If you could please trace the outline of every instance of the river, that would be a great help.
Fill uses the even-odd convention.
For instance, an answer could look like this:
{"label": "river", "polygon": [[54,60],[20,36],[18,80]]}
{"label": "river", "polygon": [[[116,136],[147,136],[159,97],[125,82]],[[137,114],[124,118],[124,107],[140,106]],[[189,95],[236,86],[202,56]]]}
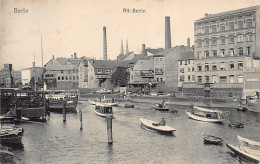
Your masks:
{"label": "river", "polygon": [[[21,125],[24,129],[24,135],[22,140],[23,146],[20,148],[9,148],[10,151],[20,158],[22,162],[27,163],[110,163],[175,163],[179,164],[184,163],[215,163],[219,164],[226,163],[250,163],[250,161],[237,157],[227,148],[225,144],[221,146],[209,145],[204,145],[202,137],[203,133],[214,135],[220,137],[226,142],[234,145],[238,145],[237,135],[260,141],[260,130],[260,115],[249,112],[240,112],[236,110],[226,109],[223,110],[231,112],[226,114],[224,124],[218,124],[201,122],[190,119],[185,112],[189,107],[177,107],[178,114],[167,112],[156,111],[150,108],[151,103],[135,103],[135,108],[114,107],[113,132],[113,144],[108,146],[106,119],[95,115],[94,106],[85,101],[78,102],[77,110],[82,110],[83,114],[83,130],[80,130],[79,112],[75,114],[67,114],[66,123],[63,123],[63,114],[51,113],[47,123],[22,123]],[[163,135],[140,128],[140,117],[156,121],[160,121],[163,116],[168,125],[176,129],[173,136]],[[244,128],[231,128],[227,125],[229,121],[239,121],[244,123]]]}

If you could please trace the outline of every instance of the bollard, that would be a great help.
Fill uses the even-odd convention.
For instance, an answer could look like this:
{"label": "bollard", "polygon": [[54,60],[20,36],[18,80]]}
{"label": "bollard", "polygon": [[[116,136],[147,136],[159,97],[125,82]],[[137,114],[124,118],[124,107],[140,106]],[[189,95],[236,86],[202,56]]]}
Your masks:
{"label": "bollard", "polygon": [[107,116],[107,130],[108,140],[108,144],[113,144],[112,131],[112,115],[108,115],[110,116]]}
{"label": "bollard", "polygon": [[63,121],[65,124],[66,120],[66,101],[64,101],[63,104]]}
{"label": "bollard", "polygon": [[81,109],[79,113],[80,115],[80,130],[84,129],[83,128],[82,123],[82,113]]}

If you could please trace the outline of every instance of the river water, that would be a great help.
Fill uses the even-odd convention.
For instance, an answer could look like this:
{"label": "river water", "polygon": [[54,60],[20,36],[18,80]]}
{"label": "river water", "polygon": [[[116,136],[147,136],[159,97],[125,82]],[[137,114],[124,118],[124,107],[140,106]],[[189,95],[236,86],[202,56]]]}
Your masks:
{"label": "river water", "polygon": [[[226,146],[204,145],[202,135],[205,133],[220,137],[226,142],[235,145],[239,144],[236,138],[238,135],[259,141],[260,128],[260,115],[249,112],[240,112],[235,110],[223,109],[231,112],[225,115],[225,124],[218,124],[201,122],[189,119],[185,112],[189,107],[177,107],[178,114],[167,112],[156,111],[150,108],[151,103],[135,103],[135,108],[114,107],[113,132],[113,145],[108,145],[106,119],[95,115],[94,106],[90,105],[87,101],[82,101],[78,103],[77,110],[82,110],[83,114],[83,131],[80,130],[79,112],[75,114],[67,114],[67,120],[64,124],[62,114],[55,113],[51,113],[47,123],[21,123],[25,131],[22,141],[23,148],[10,148],[10,151],[20,158],[22,162],[27,163],[125,163],[175,163],[179,164],[184,163],[215,163],[219,164],[226,163],[249,163],[251,162],[235,156]],[[168,125],[176,129],[173,136],[163,135],[140,128],[140,117],[156,121],[160,121],[163,116]],[[228,120],[233,121],[239,121],[244,123],[244,128],[237,129],[228,127]]]}

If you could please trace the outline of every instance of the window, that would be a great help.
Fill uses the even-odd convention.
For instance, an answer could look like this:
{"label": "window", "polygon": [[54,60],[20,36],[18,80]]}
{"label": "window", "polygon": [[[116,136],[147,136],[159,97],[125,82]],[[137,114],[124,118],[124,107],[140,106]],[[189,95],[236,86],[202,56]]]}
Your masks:
{"label": "window", "polygon": [[204,45],[205,47],[209,46],[209,39],[205,39],[204,41]]}
{"label": "window", "polygon": [[234,43],[234,37],[235,36],[231,35],[229,37],[229,43]]}
{"label": "window", "polygon": [[[73,76],[73,80],[75,80],[75,76]],[[92,79],[91,78],[91,80],[92,80]]]}
{"label": "window", "polygon": [[200,48],[202,47],[202,42],[203,41],[199,40],[197,42],[197,47]]}
{"label": "window", "polygon": [[238,54],[239,56],[243,55],[243,49],[244,48],[240,47],[238,49]]}
{"label": "window", "polygon": [[238,29],[242,29],[243,27],[243,21],[238,21]]}
{"label": "window", "polygon": [[221,37],[220,38],[220,44],[225,44],[225,37],[223,36]]}
{"label": "window", "polygon": [[221,62],[220,65],[220,70],[225,70],[225,62]]}
{"label": "window", "polygon": [[244,76],[240,75],[238,77],[238,83],[243,83],[243,77]]}
{"label": "window", "polygon": [[131,80],[133,80],[133,75],[131,75]]}
{"label": "window", "polygon": [[221,84],[226,83],[227,83],[227,79],[226,76],[220,76],[220,83],[223,83]]}
{"label": "window", "polygon": [[217,66],[215,65],[213,65],[212,68],[213,71],[216,71],[217,70]]}
{"label": "window", "polygon": [[205,79],[206,83],[209,83],[209,76],[205,76]]}
{"label": "window", "polygon": [[243,62],[238,62],[238,69],[243,69]]}
{"label": "window", "polygon": [[207,65],[209,64],[205,65],[205,71],[209,71],[209,65]]}
{"label": "window", "polygon": [[205,58],[209,58],[209,51],[205,51],[204,54],[205,54]]}
{"label": "window", "polygon": [[202,66],[198,66],[198,71],[202,71]]}
{"label": "window", "polygon": [[195,75],[192,75],[192,81],[195,81]]}
{"label": "window", "polygon": [[180,68],[180,72],[183,73],[184,73],[184,68]]}
{"label": "window", "polygon": [[188,77],[188,81],[192,80],[191,79],[189,74]]}
{"label": "window", "polygon": [[217,38],[212,38],[212,45],[217,45]]}
{"label": "window", "polygon": [[64,77],[62,75],[62,80],[64,80]]}
{"label": "window", "polygon": [[238,36],[238,42],[243,42],[243,36],[244,35],[240,34]]}
{"label": "window", "polygon": [[225,56],[225,49],[221,49],[220,52],[221,56]]}
{"label": "window", "polygon": [[229,30],[234,30],[234,22],[230,22],[229,25]]}
{"label": "window", "polygon": [[200,51],[198,52],[197,53],[198,60],[201,56],[201,52]]}
{"label": "window", "polygon": [[202,76],[198,76],[198,83],[202,83]]}
{"label": "window", "polygon": [[234,68],[234,64],[232,63],[233,64],[229,64],[229,67],[232,71]]}
{"label": "window", "polygon": [[234,75],[230,75],[229,78],[229,83],[235,83],[234,79]]}
{"label": "window", "polygon": [[97,73],[102,73],[102,71],[103,70],[99,69],[98,68]]}
{"label": "window", "polygon": [[194,67],[192,67],[192,72],[194,72]]}
{"label": "window", "polygon": [[234,56],[234,49],[232,48],[229,49],[229,54],[230,56]]}
{"label": "window", "polygon": [[60,80],[60,77],[58,77],[58,80]]}
{"label": "window", "polygon": [[180,65],[182,65],[182,61],[180,61]]}
{"label": "window", "polygon": [[63,72],[65,71],[61,70],[61,74],[65,73]]}
{"label": "window", "polygon": [[201,34],[201,27],[197,27],[197,33],[200,34]]}
{"label": "window", "polygon": [[209,27],[207,26],[205,27],[204,28],[204,34],[208,34],[209,32]]}
{"label": "window", "polygon": [[216,25],[212,25],[212,32],[216,32]]}
{"label": "window", "polygon": [[246,36],[246,41],[252,41],[252,33],[247,33]]}
{"label": "window", "polygon": [[183,82],[185,81],[184,76],[183,74],[182,77],[181,75],[179,79],[181,79],[178,81]]}
{"label": "window", "polygon": [[253,20],[249,19],[245,22],[247,22],[247,28],[253,27],[252,26],[252,21]]}
{"label": "window", "polygon": [[160,81],[163,82],[163,78],[160,78]]}
{"label": "window", "polygon": [[212,55],[213,57],[217,57],[217,50],[212,50]]}
{"label": "window", "polygon": [[251,53],[251,47],[246,47],[247,53],[247,55],[250,55]]}
{"label": "window", "polygon": [[190,68],[188,68],[188,72],[190,72]]}
{"label": "window", "polygon": [[68,80],[68,77],[66,75],[66,80]]}
{"label": "window", "polygon": [[213,75],[212,78],[213,83],[217,83],[217,76]]}
{"label": "window", "polygon": [[222,24],[220,26],[220,31],[225,31],[225,26],[226,25]]}

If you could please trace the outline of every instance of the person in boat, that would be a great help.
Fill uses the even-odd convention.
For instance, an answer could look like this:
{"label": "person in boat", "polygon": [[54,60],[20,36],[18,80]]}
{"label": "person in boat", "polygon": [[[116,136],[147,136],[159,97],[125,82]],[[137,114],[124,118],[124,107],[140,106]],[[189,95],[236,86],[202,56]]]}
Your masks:
{"label": "person in boat", "polygon": [[162,120],[158,123],[153,123],[154,126],[165,126],[166,124],[166,122],[164,118],[162,118]]}
{"label": "person in boat", "polygon": [[193,114],[194,114],[194,110],[192,102],[190,106],[191,112]]}

